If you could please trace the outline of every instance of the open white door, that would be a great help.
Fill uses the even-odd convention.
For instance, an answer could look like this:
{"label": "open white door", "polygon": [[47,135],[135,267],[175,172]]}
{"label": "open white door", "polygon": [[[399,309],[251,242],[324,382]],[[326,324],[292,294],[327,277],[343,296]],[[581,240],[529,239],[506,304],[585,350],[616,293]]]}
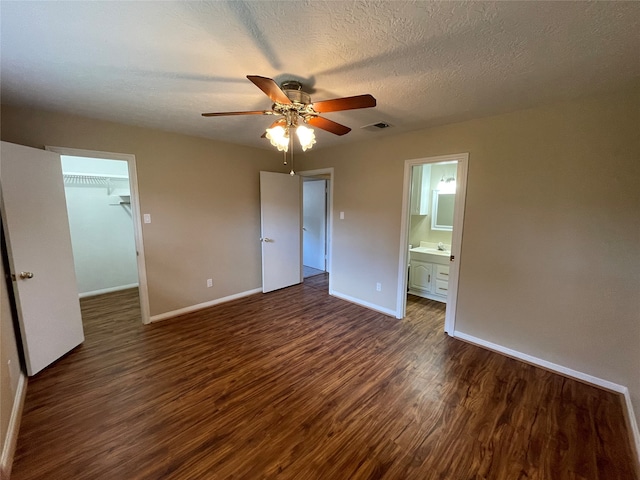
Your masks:
{"label": "open white door", "polygon": [[300,283],[302,279],[301,196],[301,177],[278,173],[268,172],[260,172],[261,224],[262,259],[262,276],[263,292],[265,293]]}
{"label": "open white door", "polygon": [[2,200],[2,219],[4,225],[11,272],[16,278],[13,283],[28,376],[35,374],[84,341],[84,336],[74,268],[60,158],[58,154],[9,143],[2,142],[0,152],[0,192]]}
{"label": "open white door", "polygon": [[325,260],[326,250],[326,180],[308,180],[303,182],[303,265],[324,271],[326,270],[326,264]]}

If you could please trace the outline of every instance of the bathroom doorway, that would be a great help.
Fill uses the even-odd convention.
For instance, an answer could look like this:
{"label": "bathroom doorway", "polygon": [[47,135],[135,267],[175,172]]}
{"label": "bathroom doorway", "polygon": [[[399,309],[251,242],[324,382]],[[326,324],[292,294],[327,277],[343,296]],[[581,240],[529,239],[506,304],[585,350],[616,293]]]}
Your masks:
{"label": "bathroom doorway", "polygon": [[405,175],[401,237],[401,246],[399,271],[402,279],[398,295],[398,318],[404,318],[407,308],[407,300],[428,299],[433,307],[446,309],[444,327],[447,333],[452,334],[455,327],[455,317],[466,184],[468,153],[410,160],[405,161]]}

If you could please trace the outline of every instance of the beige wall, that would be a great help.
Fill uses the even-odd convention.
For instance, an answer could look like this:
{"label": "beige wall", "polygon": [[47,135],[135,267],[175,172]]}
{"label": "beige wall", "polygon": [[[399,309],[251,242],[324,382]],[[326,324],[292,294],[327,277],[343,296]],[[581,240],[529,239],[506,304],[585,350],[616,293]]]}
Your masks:
{"label": "beige wall", "polygon": [[[143,233],[151,315],[156,315],[261,287],[259,184],[259,170],[285,171],[279,155],[270,151],[231,145],[199,138],[40,111],[2,106],[2,140],[39,148],[45,145],[134,154],[136,158],[141,211],[151,214],[152,224],[143,224]],[[214,288],[206,288],[207,278],[214,279]]]}
{"label": "beige wall", "polygon": [[[389,309],[396,309],[404,160],[465,152],[469,152],[469,173],[461,257],[456,330],[630,388],[636,415],[640,420],[640,135],[640,85],[625,90],[574,101],[377,139],[372,133],[371,142],[313,151],[306,155],[303,168],[335,167],[334,209],[345,212],[345,220],[334,220],[332,283],[335,291]],[[375,282],[383,283],[383,292],[376,292]]]}

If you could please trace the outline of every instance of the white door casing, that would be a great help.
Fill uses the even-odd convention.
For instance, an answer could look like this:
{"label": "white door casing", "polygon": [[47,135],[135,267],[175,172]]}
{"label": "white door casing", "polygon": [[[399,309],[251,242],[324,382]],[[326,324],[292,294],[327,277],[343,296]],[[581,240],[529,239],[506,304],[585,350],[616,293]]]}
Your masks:
{"label": "white door casing", "polygon": [[4,225],[11,272],[16,278],[13,285],[28,376],[32,376],[84,341],[84,336],[74,266],[60,159],[58,154],[9,143],[2,141],[0,155],[0,189],[2,201],[2,219]]}
{"label": "white door casing", "polygon": [[326,268],[325,258],[326,252],[326,180],[311,180],[303,182],[303,265],[324,271]]}
{"label": "white door casing", "polygon": [[410,207],[410,196],[412,167],[416,165],[430,164],[448,162],[457,162],[456,184],[456,195],[454,213],[451,252],[451,258],[448,281],[447,304],[445,318],[444,331],[453,336],[455,329],[455,323],[457,307],[458,281],[464,220],[469,153],[461,153],[434,157],[406,160],[404,168],[403,195],[398,272],[398,284],[396,318],[404,318],[406,311],[407,289],[407,268],[409,256],[408,246]]}
{"label": "white door casing", "polygon": [[[326,180],[327,207],[326,216],[326,272],[330,274],[332,270],[332,265],[333,257],[332,253],[333,221],[333,197],[334,175],[334,168],[331,167],[319,169],[302,171],[298,171],[297,174],[304,178],[321,178]],[[329,275],[329,293],[333,295],[332,281],[333,276]]]}
{"label": "white door casing", "polygon": [[138,192],[138,186],[136,160],[136,155],[111,152],[107,152],[52,146],[46,146],[45,149],[63,155],[80,157],[97,158],[112,160],[122,160],[128,162],[130,192],[131,210],[137,256],[137,263],[140,303],[142,322],[146,324],[151,322],[148,290],[146,272],[145,252],[142,231],[142,217]]}
{"label": "white door casing", "polygon": [[261,228],[262,262],[262,278],[263,294],[272,291],[302,282],[302,238],[301,234],[302,194],[301,177],[278,173],[268,172],[260,172]]}

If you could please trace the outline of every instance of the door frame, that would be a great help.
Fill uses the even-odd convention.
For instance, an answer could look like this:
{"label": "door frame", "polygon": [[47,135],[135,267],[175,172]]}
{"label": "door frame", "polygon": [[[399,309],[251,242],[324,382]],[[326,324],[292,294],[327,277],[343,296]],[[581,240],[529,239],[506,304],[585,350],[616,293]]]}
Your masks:
{"label": "door frame", "polygon": [[[321,220],[323,232],[322,241],[322,271],[327,273],[328,257],[328,253],[327,246],[328,242],[327,238],[328,228],[328,217],[327,213],[328,205],[328,180],[324,178],[308,177],[304,177],[302,183],[302,191],[303,201],[302,205],[303,215],[303,267],[304,269],[305,247],[305,232],[306,232],[304,224],[305,202],[305,189],[309,187],[309,184],[321,183],[322,187],[322,207],[323,215]],[[313,202],[313,206],[311,209],[317,208],[320,204],[320,202]]]}
{"label": "door frame", "polygon": [[135,245],[137,254],[137,265],[141,314],[143,324],[151,323],[150,314],[148,287],[146,273],[146,265],[142,232],[142,219],[139,199],[136,160],[135,155],[131,154],[98,151],[54,146],[45,146],[45,150],[51,151],[61,155],[124,161],[128,163],[129,180],[131,197],[131,211],[132,215]]}
{"label": "door frame", "polygon": [[413,166],[457,161],[456,196],[454,211],[451,253],[455,260],[450,262],[449,279],[449,286],[444,326],[444,330],[448,335],[453,336],[455,331],[460,261],[465,209],[469,153],[464,153],[405,160],[404,167],[403,193],[398,274],[397,312],[396,317],[403,318],[406,314],[407,292],[407,267],[409,259],[408,245],[410,222],[410,203]]}
{"label": "door frame", "polygon": [[323,168],[296,172],[298,176],[307,177],[316,177],[327,180],[327,208],[326,212],[327,218],[327,230],[326,234],[327,242],[327,255],[326,270],[329,275],[329,293],[333,295],[332,283],[333,259],[332,255],[333,249],[333,203],[334,181],[334,167]]}

